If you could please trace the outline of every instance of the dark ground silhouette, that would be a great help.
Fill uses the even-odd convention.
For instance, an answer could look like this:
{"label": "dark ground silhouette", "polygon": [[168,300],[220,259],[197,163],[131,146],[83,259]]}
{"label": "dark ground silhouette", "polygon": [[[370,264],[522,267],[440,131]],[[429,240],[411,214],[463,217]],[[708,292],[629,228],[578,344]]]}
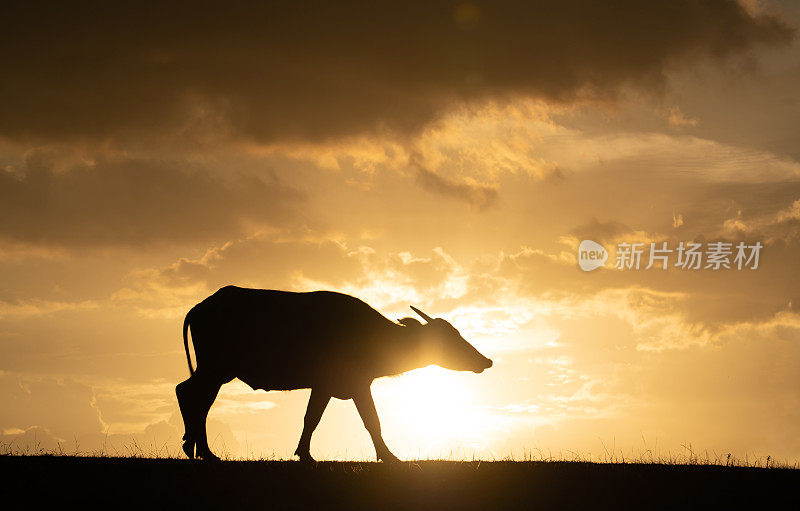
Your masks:
{"label": "dark ground silhouette", "polygon": [[[177,385],[176,392],[185,428],[183,450],[187,457],[217,460],[208,445],[206,426],[207,415],[222,385],[237,377],[254,389],[273,390],[312,389],[296,454],[302,461],[313,462],[310,452],[311,438],[331,398],[352,399],[373,442],[378,460],[398,462],[382,438],[380,422],[370,389],[373,380],[433,364],[449,369],[480,372],[492,366],[492,361],[481,354],[471,345],[446,320],[431,317],[418,309],[411,307],[426,323],[408,317],[394,323],[359,299],[345,294],[323,291],[301,293],[225,286],[187,312],[183,328],[184,345],[191,377]],[[197,362],[197,370],[192,367],[187,335],[190,329]]]}
{"label": "dark ground silhouette", "polygon": [[597,464],[573,462],[464,462],[428,461],[391,464],[348,462],[327,462],[309,464],[287,461],[204,463],[188,460],[2,456],[0,470],[3,474],[4,508],[28,509],[46,505],[65,510],[69,504],[79,504],[79,508],[130,509],[256,509],[364,510],[493,509],[714,509],[750,507],[761,509],[778,504],[785,509],[799,509],[800,474],[799,470],[724,467],[634,464]]}

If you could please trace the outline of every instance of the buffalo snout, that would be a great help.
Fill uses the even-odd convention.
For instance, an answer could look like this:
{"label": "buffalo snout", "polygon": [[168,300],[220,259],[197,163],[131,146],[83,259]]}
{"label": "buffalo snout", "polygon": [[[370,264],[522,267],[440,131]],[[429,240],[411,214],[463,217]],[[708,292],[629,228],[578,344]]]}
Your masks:
{"label": "buffalo snout", "polygon": [[493,366],[493,362],[491,359],[484,357],[482,364],[478,369],[474,370],[474,372],[479,374],[483,372],[485,370],[492,367]]}

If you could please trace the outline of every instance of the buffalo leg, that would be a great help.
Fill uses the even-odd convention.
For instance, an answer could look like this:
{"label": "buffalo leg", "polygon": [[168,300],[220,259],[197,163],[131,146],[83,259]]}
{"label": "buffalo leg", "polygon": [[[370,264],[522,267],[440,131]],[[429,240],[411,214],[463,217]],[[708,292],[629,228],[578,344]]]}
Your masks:
{"label": "buffalo leg", "polygon": [[330,394],[318,389],[312,389],[304,419],[304,426],[298,446],[295,452],[299,457],[301,462],[310,462],[314,461],[310,453],[310,444],[313,433],[320,421],[325,409],[331,398]]}
{"label": "buffalo leg", "polygon": [[218,460],[219,458],[212,453],[208,444],[206,423],[208,414],[213,403],[217,396],[222,384],[220,381],[204,381],[200,389],[199,400],[199,434],[197,441],[196,455],[206,460]]}
{"label": "buffalo leg", "polygon": [[192,376],[176,386],[176,393],[184,425],[185,431],[183,438],[184,442],[182,448],[185,453],[190,459],[194,458],[195,438],[194,430],[196,425],[195,422],[195,409],[196,409],[193,389],[195,384]]}
{"label": "buffalo leg", "polygon": [[211,451],[208,445],[206,426],[206,421],[209,410],[215,399],[223,382],[218,379],[206,376],[198,370],[188,379],[176,387],[176,392],[185,427],[183,450],[187,456],[191,458],[198,457],[207,460],[214,460],[218,459]]}
{"label": "buffalo leg", "polygon": [[368,386],[366,389],[355,394],[353,398],[356,407],[362,419],[364,425],[371,437],[376,451],[377,458],[385,462],[396,462],[400,460],[388,449],[382,437],[380,422],[370,390]]}

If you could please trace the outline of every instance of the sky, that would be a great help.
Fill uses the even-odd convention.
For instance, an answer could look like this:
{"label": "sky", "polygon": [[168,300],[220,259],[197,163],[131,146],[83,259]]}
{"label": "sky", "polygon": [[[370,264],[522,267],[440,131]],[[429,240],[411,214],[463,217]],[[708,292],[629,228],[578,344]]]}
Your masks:
{"label": "sky", "polygon": [[[412,315],[409,304],[449,321],[495,365],[480,375],[430,367],[373,382],[373,391],[387,444],[400,458],[639,458],[685,457],[800,460],[800,95],[800,7],[791,1],[677,0],[654,2],[567,0],[556,2],[273,2],[264,4],[140,2],[134,4],[19,2],[4,3],[0,37],[0,445],[9,450],[177,456],[183,428],[173,388],[188,375],[181,337],[182,319],[192,306],[224,285],[301,291],[332,289],[359,297],[393,320]],[[298,440],[309,391],[257,392],[237,380],[225,385],[208,418],[211,448],[228,457],[290,457]],[[680,242],[761,244],[758,268],[701,269],[615,268],[620,242],[678,246]],[[333,400],[314,437],[311,454],[324,459],[372,459],[373,447],[351,402]],[[606,266],[587,273],[577,265],[580,241],[593,240],[610,251]]]}

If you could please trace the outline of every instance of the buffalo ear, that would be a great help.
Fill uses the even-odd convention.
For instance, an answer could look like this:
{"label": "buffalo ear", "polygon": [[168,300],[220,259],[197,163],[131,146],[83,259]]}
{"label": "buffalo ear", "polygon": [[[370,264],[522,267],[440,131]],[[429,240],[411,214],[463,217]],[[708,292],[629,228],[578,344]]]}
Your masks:
{"label": "buffalo ear", "polygon": [[421,327],[422,323],[418,320],[414,318],[407,317],[397,320],[399,321],[397,322],[406,327]]}

